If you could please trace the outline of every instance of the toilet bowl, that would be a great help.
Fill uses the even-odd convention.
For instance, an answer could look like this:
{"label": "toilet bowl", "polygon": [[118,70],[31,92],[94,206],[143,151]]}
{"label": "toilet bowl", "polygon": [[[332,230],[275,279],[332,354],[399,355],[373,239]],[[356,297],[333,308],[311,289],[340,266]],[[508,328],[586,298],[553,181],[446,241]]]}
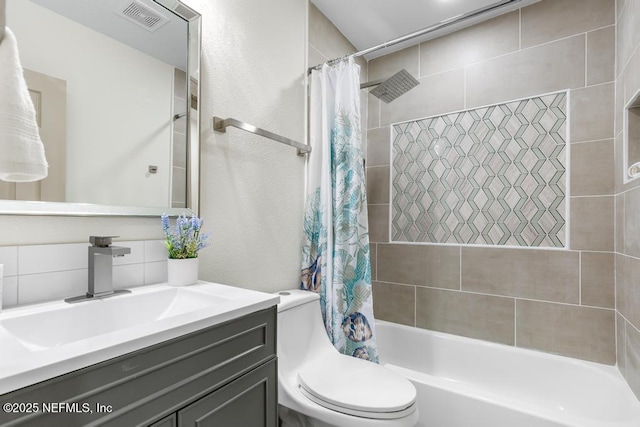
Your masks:
{"label": "toilet bowl", "polygon": [[415,387],[407,379],[375,363],[340,354],[331,343],[322,321],[318,295],[310,291],[293,290],[279,293],[277,339],[278,365],[278,397],[284,425],[288,425],[286,417],[304,418],[305,422],[295,421],[294,425],[357,427],[413,427],[418,421]]}

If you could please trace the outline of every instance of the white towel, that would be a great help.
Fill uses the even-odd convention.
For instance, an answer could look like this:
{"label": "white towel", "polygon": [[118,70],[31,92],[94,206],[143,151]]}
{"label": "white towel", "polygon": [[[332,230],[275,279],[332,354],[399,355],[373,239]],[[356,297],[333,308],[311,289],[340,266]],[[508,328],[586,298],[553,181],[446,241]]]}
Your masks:
{"label": "white towel", "polygon": [[24,77],[22,67],[20,63],[16,38],[9,28],[5,26],[5,33],[0,45],[0,180],[15,182],[37,181],[46,177],[48,173],[44,150],[39,134],[34,107]]}

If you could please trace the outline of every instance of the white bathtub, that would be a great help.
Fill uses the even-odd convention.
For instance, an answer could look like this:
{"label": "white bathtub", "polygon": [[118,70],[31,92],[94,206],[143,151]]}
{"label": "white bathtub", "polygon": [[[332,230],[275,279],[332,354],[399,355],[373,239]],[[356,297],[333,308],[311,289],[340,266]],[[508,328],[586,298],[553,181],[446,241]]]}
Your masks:
{"label": "white bathtub", "polygon": [[640,405],[621,375],[615,367],[503,345],[410,327],[377,320],[376,329],[381,363],[411,380],[417,389],[420,418],[418,426],[429,427],[546,427],[556,426],[587,427],[640,427]]}

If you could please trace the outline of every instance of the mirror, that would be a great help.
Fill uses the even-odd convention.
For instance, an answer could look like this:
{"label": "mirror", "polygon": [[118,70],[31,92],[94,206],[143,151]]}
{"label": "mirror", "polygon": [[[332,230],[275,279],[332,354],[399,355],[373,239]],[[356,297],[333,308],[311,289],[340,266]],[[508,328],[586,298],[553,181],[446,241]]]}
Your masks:
{"label": "mirror", "polygon": [[199,159],[199,115],[200,15],[178,0],[7,0],[7,25],[16,34],[21,60],[34,105],[49,167],[49,177],[37,183],[19,184],[0,182],[0,213],[28,215],[109,215],[156,216],[165,213],[177,215],[187,210],[198,213]]}

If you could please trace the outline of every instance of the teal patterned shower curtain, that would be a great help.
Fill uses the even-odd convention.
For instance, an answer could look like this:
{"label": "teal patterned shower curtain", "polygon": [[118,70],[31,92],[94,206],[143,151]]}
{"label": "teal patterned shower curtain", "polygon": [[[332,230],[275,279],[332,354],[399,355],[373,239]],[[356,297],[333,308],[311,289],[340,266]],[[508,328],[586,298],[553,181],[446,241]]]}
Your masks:
{"label": "teal patterned shower curtain", "polygon": [[304,237],[301,288],[319,293],[323,317],[328,334],[334,345],[341,353],[376,362],[378,358],[375,342],[366,195],[361,133],[359,65],[351,58],[334,66],[324,65],[321,70],[314,70],[311,77],[310,114],[310,143],[313,151],[309,157],[304,224]]}

